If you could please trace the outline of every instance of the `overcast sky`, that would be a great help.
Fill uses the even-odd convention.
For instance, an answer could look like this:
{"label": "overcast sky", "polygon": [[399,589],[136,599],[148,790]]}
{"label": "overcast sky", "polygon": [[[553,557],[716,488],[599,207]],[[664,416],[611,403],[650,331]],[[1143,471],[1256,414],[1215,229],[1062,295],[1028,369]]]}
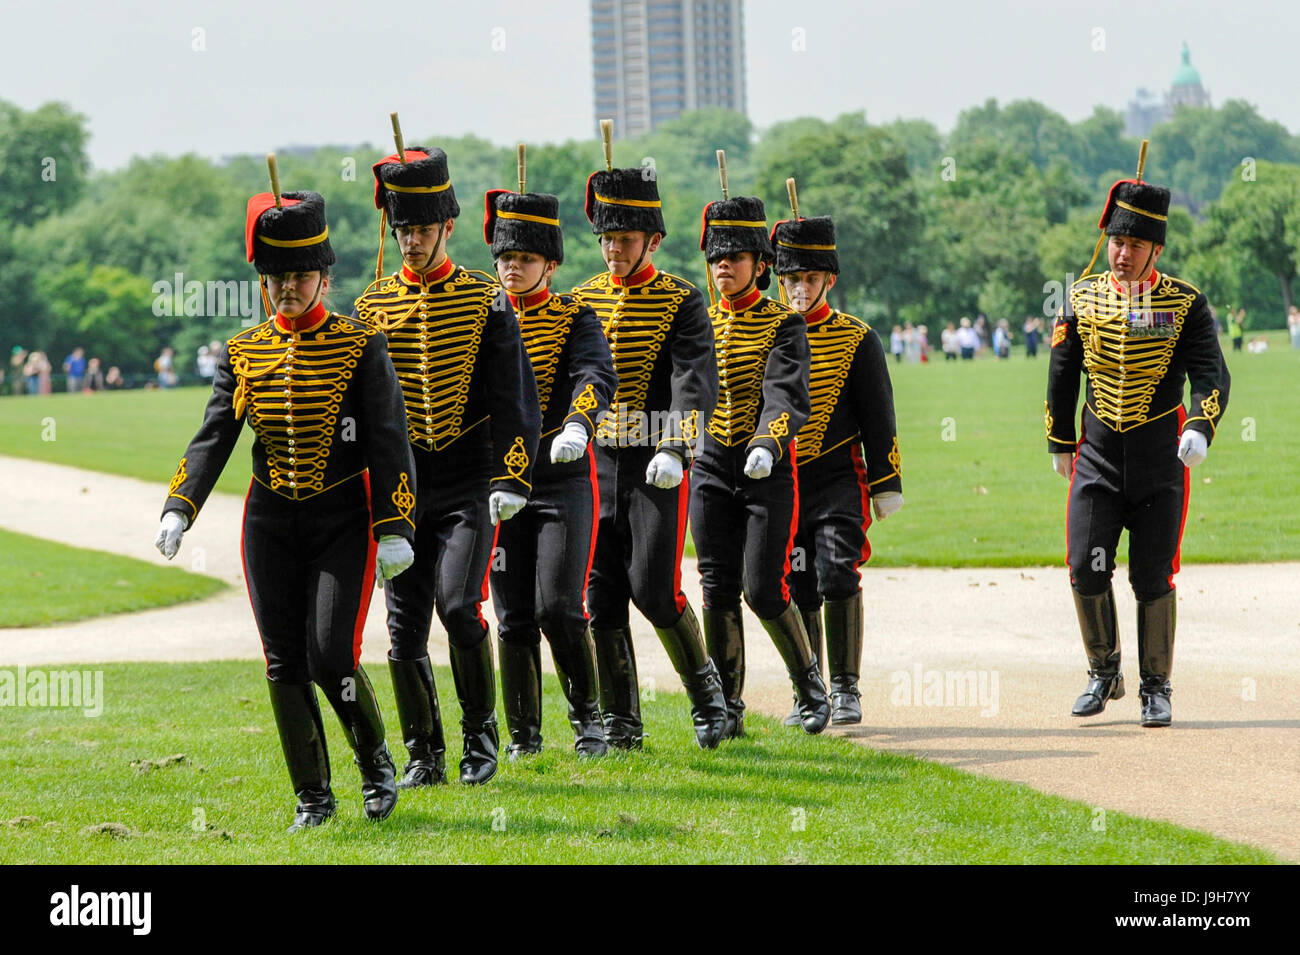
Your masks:
{"label": "overcast sky", "polygon": [[[29,109],[51,100],[66,102],[90,119],[92,164],[100,169],[121,167],[133,154],[196,152],[206,156],[263,152],[292,144],[388,142],[387,112],[397,109],[410,136],[477,134],[499,143],[555,141],[593,136],[589,4],[584,0],[370,3],[329,0],[223,0],[216,2],[128,0],[112,3],[55,2],[5,4],[0,39],[0,97]],[[1227,3],[1204,0],[1097,0],[1082,2],[939,0],[913,3],[836,0],[745,0],[749,115],[759,127],[802,114],[826,117],[864,108],[871,122],[922,116],[947,131],[961,110],[992,96],[1003,102],[1033,97],[1076,121],[1101,103],[1122,110],[1139,85],[1163,91],[1177,68],[1184,39],[1215,104],[1242,97],[1293,131],[1300,130],[1297,57],[1300,52],[1300,4],[1275,0]],[[806,52],[792,50],[795,29],[804,30]]]}

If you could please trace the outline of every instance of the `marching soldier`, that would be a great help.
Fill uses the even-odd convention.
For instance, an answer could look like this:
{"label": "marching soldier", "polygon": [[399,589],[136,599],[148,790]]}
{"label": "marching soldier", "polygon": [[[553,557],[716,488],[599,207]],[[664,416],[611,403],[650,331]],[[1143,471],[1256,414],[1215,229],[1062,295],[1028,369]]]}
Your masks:
{"label": "marching soldier", "polygon": [[376,280],[356,302],[356,314],[387,331],[389,352],[406,397],[407,431],[414,454],[417,483],[415,563],[387,595],[391,675],[410,760],[398,785],[409,788],[445,783],[444,744],[438,698],[428,653],[429,626],[435,609],[448,635],[454,683],[462,711],[463,754],[459,780],[465,784],[487,783],[496,773],[498,739],[492,654],[481,612],[495,537],[494,525],[512,517],[526,502],[539,435],[540,415],[534,376],[511,306],[494,281],[454,265],[445,248],[460,211],[449,176],[446,153],[436,148],[402,148],[373,165],[376,204],[392,227],[404,259],[399,272]]}
{"label": "marching soldier", "polygon": [[790,674],[803,728],[810,734],[822,732],[831,713],[825,687],[801,617],[791,599],[787,581],[792,540],[796,528],[798,491],[794,438],[809,415],[809,350],[803,318],[788,308],[761,295],[770,282],[772,254],[762,201],[752,197],[738,197],[710,203],[704,207],[700,245],[708,263],[711,290],[716,285],[718,296],[709,313],[713,326],[719,382],[719,400],[702,436],[691,503],[691,519],[703,589],[705,634],[709,651],[720,667],[728,714],[725,738],[744,736],[744,645],[740,602],[742,595],[774,642]]}
{"label": "marching soldier", "polygon": [[[292,784],[299,800],[290,832],[324,823],[335,811],[326,741],[313,683],[319,685],[340,719],[362,775],[365,816],[375,820],[389,816],[397,800],[395,771],[372,686],[359,663],[361,635],[375,579],[392,578],[412,563],[414,467],[402,427],[403,397],[387,354],[384,335],[370,325],[329,312],[322,303],[335,257],[330,246],[322,196],[312,192],[279,193],[273,172],[273,193],[256,194],[247,205],[246,252],[264,281],[263,295],[277,307],[273,318],[228,340],[219,362],[202,426],[190,443],[171,482],[156,545],[170,560],[178,550],[182,533],[192,525],[230,455],[245,421],[254,430],[253,473],[244,514],[242,550],[250,599],[267,661],[268,690]],[[341,437],[344,421],[355,421],[355,439]]]}
{"label": "marching soldier", "polygon": [[[1175,585],[1190,486],[1189,469],[1204,460],[1228,401],[1230,380],[1205,296],[1192,285],[1155,269],[1166,238],[1170,190],[1141,181],[1147,144],[1143,142],[1137,177],[1113,184],[1098,226],[1103,230],[1093,261],[1106,240],[1110,270],[1086,275],[1072,286],[1053,331],[1045,420],[1054,469],[1069,480],[1067,556],[1075,604],[1089,666],[1089,684],[1072,709],[1075,716],[1100,714],[1108,700],[1124,696],[1116,613],[1111,582],[1120,531],[1129,530],[1129,576],[1137,602],[1137,628],[1142,726],[1159,727],[1171,724],[1170,685],[1175,627]],[[1074,423],[1081,370],[1088,381],[1078,437]],[[1191,414],[1183,406],[1184,379],[1191,379]]]}
{"label": "marching soldier", "polygon": [[[862,653],[863,607],[859,568],[870,557],[871,508],[881,521],[902,507],[900,464],[892,390],[884,349],[878,335],[862,320],[832,309],[826,298],[839,273],[834,226],[830,217],[797,218],[778,222],[772,232],[776,272],[792,307],[805,317],[810,354],[810,416],[797,435],[799,483],[799,523],[795,544],[807,563],[791,574],[791,581],[814,655],[822,660],[823,634],[828,657],[833,724],[860,724],[862,716],[858,683]],[[798,725],[802,721],[797,705],[785,725]]]}
{"label": "marching soldier", "polygon": [[641,748],[643,736],[636,665],[629,620],[629,600],[651,621],[689,695],[697,741],[703,748],[716,748],[727,720],[717,669],[707,655],[697,619],[681,588],[680,570],[689,498],[688,473],[699,423],[713,411],[717,381],[709,322],[702,296],[692,284],[655,268],[651,258],[666,233],[656,179],[642,168],[612,169],[608,120],[603,122],[607,170],[594,172],[587,181],[585,209],[609,269],[572,290],[576,298],[594,309],[603,326],[619,379],[607,416],[597,425],[596,458],[600,497],[597,546],[590,574],[589,603],[599,671],[601,705],[608,743],[621,749]]}
{"label": "marching soldier", "polygon": [[563,260],[563,241],[555,196],[494,190],[486,193],[485,238],[491,248],[499,278],[517,315],[536,379],[542,414],[542,436],[529,504],[498,532],[498,544],[503,559],[490,573],[494,605],[498,615],[502,690],[511,742],[506,752],[512,758],[541,751],[540,636],[546,635],[567,700],[579,756],[601,756],[608,751],[599,706],[595,652],[584,601],[595,542],[597,495],[595,459],[589,443],[617,385],[609,348],[595,313],[575,297],[551,293],[550,278]]}

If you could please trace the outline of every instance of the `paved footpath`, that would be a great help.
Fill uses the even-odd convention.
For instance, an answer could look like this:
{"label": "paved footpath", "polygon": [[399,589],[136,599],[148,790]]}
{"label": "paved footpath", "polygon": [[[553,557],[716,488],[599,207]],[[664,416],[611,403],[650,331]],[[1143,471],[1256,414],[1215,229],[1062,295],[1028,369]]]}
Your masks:
{"label": "paved footpath", "polygon": [[[1185,566],[1180,574],[1173,727],[1147,731],[1139,726],[1133,599],[1125,584],[1116,588],[1129,694],[1092,720],[1074,720],[1067,711],[1087,680],[1065,568],[929,569],[868,568],[864,573],[867,627],[863,685],[864,724],[832,731],[874,748],[908,753],[1085,802],[1078,825],[1091,827],[1096,807],[1162,819],[1270,849],[1289,861],[1300,857],[1300,563]],[[238,549],[242,498],[215,493],[183,544],[175,563],[229,581],[232,590],[197,603],[44,628],[0,630],[0,666],[155,660],[262,659],[244,589]],[[0,526],[37,536],[165,564],[152,545],[166,486],[0,456]],[[788,680],[767,636],[746,612],[749,660],[746,695],[750,708],[783,716],[791,704]],[[679,685],[651,628],[641,620],[634,629],[643,685],[672,690]],[[381,674],[386,648],[382,594],[376,593],[365,632],[364,659]],[[682,574],[693,605],[700,608],[698,575],[692,563]],[[447,662],[446,638],[436,627],[430,646],[436,662]]]}

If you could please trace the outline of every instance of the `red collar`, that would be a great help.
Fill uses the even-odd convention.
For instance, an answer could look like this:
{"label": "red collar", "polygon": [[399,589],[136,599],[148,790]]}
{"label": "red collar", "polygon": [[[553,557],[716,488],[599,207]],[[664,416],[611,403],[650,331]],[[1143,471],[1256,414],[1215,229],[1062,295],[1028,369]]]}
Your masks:
{"label": "red collar", "polygon": [[737,299],[730,299],[721,295],[718,302],[723,309],[734,314],[748,309],[758,302],[762,296],[761,290],[755,287]]}
{"label": "red collar", "polygon": [[1107,273],[1111,286],[1115,291],[1121,294],[1136,295],[1143,294],[1148,291],[1155,285],[1158,278],[1157,270],[1153,267],[1147,277],[1138,285],[1132,289],[1117,281],[1112,271]]}
{"label": "red collar", "polygon": [[529,293],[521,298],[507,292],[507,296],[516,312],[526,311],[540,305],[548,300],[552,294],[549,288],[544,288],[535,292]]}
{"label": "red collar", "polygon": [[635,273],[625,278],[621,278],[610,271],[611,284],[616,287],[629,287],[642,285],[648,283],[657,275],[657,271],[653,263],[648,263]]}
{"label": "red collar", "polygon": [[807,324],[812,325],[824,320],[831,315],[832,310],[827,302],[824,300],[811,311],[804,316]]}
{"label": "red collar", "polygon": [[314,307],[305,313],[294,318],[288,318],[277,312],[274,318],[277,328],[286,333],[305,333],[314,331],[321,326],[328,317],[329,313],[323,304],[319,302]]}
{"label": "red collar", "polygon": [[445,257],[441,264],[430,271],[422,274],[411,270],[403,263],[400,273],[401,278],[409,284],[418,285],[429,285],[441,281],[449,276],[456,267],[449,257]]}

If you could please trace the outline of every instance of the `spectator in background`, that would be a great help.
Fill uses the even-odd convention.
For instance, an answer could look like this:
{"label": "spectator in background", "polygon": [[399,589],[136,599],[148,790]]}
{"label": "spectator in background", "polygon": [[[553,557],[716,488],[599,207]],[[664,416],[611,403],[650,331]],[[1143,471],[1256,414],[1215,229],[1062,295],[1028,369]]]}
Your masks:
{"label": "spectator in background", "polygon": [[1039,339],[1041,334],[1043,324],[1042,319],[1036,316],[1029,316],[1024,323],[1023,328],[1025,339],[1026,357],[1033,358],[1037,356]]}
{"label": "spectator in background", "polygon": [[87,364],[83,348],[77,346],[61,365],[65,374],[68,393],[76,393],[81,391],[83,387]]}
{"label": "spectator in background", "polygon": [[197,374],[206,382],[211,384],[215,376],[217,360],[209,345],[201,345],[198,350],[196,365]]}
{"label": "spectator in background", "polygon": [[124,388],[125,384],[122,374],[118,366],[111,366],[108,370],[104,383],[106,390],[118,390]]}
{"label": "spectator in background", "polygon": [[1287,325],[1291,343],[1292,349],[1300,349],[1300,307],[1292,305],[1289,310],[1287,318]]}
{"label": "spectator in background", "polygon": [[1001,319],[997,323],[993,331],[992,343],[994,352],[999,359],[1008,359],[1010,354],[1011,336],[1007,319]]}
{"label": "spectator in background", "polygon": [[987,317],[981,313],[977,317],[973,325],[974,330],[977,340],[976,351],[989,346],[990,341],[990,331]]}
{"label": "spectator in background", "polygon": [[175,387],[179,381],[174,365],[174,349],[169,346],[163,348],[154,365],[157,376],[157,385],[161,388],[168,388]]}
{"label": "spectator in background", "polygon": [[904,350],[904,344],[903,331],[901,326],[895,325],[891,331],[890,340],[890,352],[895,357],[896,363],[901,362]]}
{"label": "spectator in background", "polygon": [[24,393],[24,369],[27,358],[27,351],[21,346],[16,345],[12,347],[9,365],[9,372],[10,392],[14,395],[20,395]]}
{"label": "spectator in background", "polygon": [[945,357],[945,361],[957,361],[959,348],[957,340],[958,339],[955,323],[949,321],[941,332],[941,347]]}
{"label": "spectator in background", "polygon": [[963,317],[960,321],[960,325],[956,334],[956,340],[962,360],[972,360],[980,343],[979,337],[968,317]]}
{"label": "spectator in background", "polygon": [[916,327],[916,336],[918,344],[920,356],[920,362],[927,363],[928,361],[929,342],[928,337],[928,329],[926,325],[921,324]]}
{"label": "spectator in background", "polygon": [[24,367],[23,373],[25,380],[27,393],[31,395],[51,393],[51,375],[52,367],[44,352],[38,350],[30,353]]}
{"label": "spectator in background", "polygon": [[84,387],[85,392],[93,392],[105,390],[105,380],[101,365],[100,359],[96,357],[92,357],[89,361],[87,368]]}
{"label": "spectator in background", "polygon": [[904,325],[903,334],[904,350],[909,363],[916,363],[920,361],[919,345],[915,328],[911,322],[907,321]]}
{"label": "spectator in background", "polygon": [[1230,310],[1230,316],[1228,322],[1228,329],[1233,351],[1241,351],[1243,343],[1246,310],[1242,308],[1233,313]]}

